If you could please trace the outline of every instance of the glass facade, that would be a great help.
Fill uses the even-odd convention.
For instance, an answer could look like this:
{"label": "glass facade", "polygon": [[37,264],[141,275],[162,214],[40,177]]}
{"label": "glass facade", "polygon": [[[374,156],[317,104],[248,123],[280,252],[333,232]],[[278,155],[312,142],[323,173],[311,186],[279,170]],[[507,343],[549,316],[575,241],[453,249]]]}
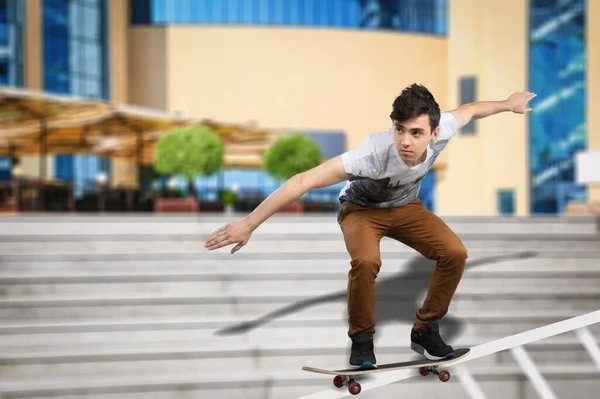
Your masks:
{"label": "glass facade", "polygon": [[[107,5],[105,0],[43,0],[43,74],[44,90],[49,92],[80,96],[89,98],[108,99],[107,36]],[[85,183],[96,178],[100,171],[108,172],[107,163],[93,156],[86,155],[60,154],[55,157],[55,170],[57,178],[75,182],[78,197]]]}
{"label": "glass facade", "polygon": [[530,120],[530,214],[553,214],[562,212],[567,202],[574,199],[583,200],[586,195],[586,188],[576,184],[574,179],[575,161],[575,153],[585,148],[587,139],[586,116],[586,71],[585,0],[530,0],[530,30],[529,34],[530,48],[530,90],[537,93]]}
{"label": "glass facade", "polygon": [[23,3],[18,0],[0,0],[0,85],[13,86],[23,86],[23,81]]}
{"label": "glass facade", "polygon": [[131,22],[136,25],[157,24],[196,24],[301,26],[355,29],[370,29],[393,30],[443,35],[447,34],[447,0],[270,0],[130,0],[130,8]]}
{"label": "glass facade", "polygon": [[[0,0],[0,85],[21,87],[23,84],[23,2],[20,0]],[[7,181],[11,179],[12,162],[10,157],[0,157],[0,181]]]}

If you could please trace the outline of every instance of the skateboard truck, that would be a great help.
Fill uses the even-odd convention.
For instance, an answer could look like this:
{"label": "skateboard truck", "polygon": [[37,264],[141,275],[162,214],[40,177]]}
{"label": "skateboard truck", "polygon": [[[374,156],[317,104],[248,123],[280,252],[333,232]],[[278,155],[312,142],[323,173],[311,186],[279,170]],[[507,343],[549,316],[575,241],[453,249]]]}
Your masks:
{"label": "skateboard truck", "polygon": [[449,381],[451,376],[449,371],[445,370],[438,370],[438,366],[427,366],[423,367],[419,367],[419,374],[422,376],[427,376],[431,373],[438,375],[440,381],[445,382]]}
{"label": "skateboard truck", "polygon": [[361,391],[361,385],[355,381],[354,376],[345,376],[337,375],[333,380],[334,386],[338,388],[342,388],[347,385],[349,391],[353,395],[358,395]]}

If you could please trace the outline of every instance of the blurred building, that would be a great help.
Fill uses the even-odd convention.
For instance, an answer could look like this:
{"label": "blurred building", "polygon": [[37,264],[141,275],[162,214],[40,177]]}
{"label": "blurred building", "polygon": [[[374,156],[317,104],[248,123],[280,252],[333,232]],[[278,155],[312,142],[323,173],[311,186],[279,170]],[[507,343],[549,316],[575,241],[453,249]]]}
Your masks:
{"label": "blurred building", "polygon": [[[193,117],[240,123],[254,121],[261,127],[299,130],[314,137],[328,157],[356,147],[367,135],[390,128],[389,114],[394,97],[409,83],[420,82],[429,87],[445,110],[473,100],[502,100],[516,90],[529,89],[539,94],[532,104],[535,112],[529,117],[505,114],[474,122],[462,129],[429,176],[421,194],[430,208],[442,214],[515,214],[560,213],[571,200],[600,200],[600,189],[577,185],[574,176],[574,161],[577,150],[600,147],[600,87],[600,4],[591,0],[367,0],[176,0],[0,0],[0,84],[23,86],[39,90],[133,103]],[[115,184],[129,179],[128,165],[88,156],[61,154],[49,158],[48,170],[59,178],[82,182],[104,170]],[[277,185],[257,169],[237,169],[202,181],[200,187],[212,187],[222,184],[269,191]],[[25,171],[37,172],[36,158],[22,161]]]}

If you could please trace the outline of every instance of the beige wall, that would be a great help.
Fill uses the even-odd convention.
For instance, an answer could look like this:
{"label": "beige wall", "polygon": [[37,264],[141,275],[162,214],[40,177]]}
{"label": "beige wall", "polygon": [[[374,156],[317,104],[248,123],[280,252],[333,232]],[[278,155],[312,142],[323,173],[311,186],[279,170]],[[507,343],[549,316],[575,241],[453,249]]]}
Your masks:
{"label": "beige wall", "polygon": [[[20,157],[21,161],[20,165],[21,171],[23,176],[34,178],[39,178],[40,176],[41,157],[36,155],[34,156],[24,156]],[[49,154],[46,158],[46,167],[45,174],[46,178],[50,180],[53,179],[54,173],[54,157]]]}
{"label": "beige wall", "polygon": [[[507,0],[503,2],[492,0],[449,0],[448,77],[448,104],[451,109],[459,105],[459,80],[461,76],[473,75],[477,77],[477,100],[503,100],[515,91],[527,89],[526,73],[528,69],[526,56],[527,52],[526,33],[527,7],[521,0]],[[527,118],[519,115],[505,113],[477,121],[477,130],[475,134],[458,134],[447,148],[445,156],[449,167],[439,176],[436,201],[438,213],[446,215],[496,215],[496,191],[503,188],[515,189],[516,213],[523,216],[527,211],[528,192],[527,171]],[[510,21],[510,29],[507,29],[506,21]]]}
{"label": "beige wall", "polygon": [[212,118],[225,122],[242,123],[255,120],[259,126],[269,128],[341,129],[347,132],[349,148],[354,148],[365,136],[390,127],[389,115],[394,98],[408,83],[419,82],[427,85],[444,107],[446,97],[446,39],[404,34],[327,29],[323,30],[285,28],[176,26],[167,28],[132,28],[130,36],[131,71],[130,100],[137,104],[162,108],[170,112],[182,112],[185,117]]}
{"label": "beige wall", "polygon": [[[587,49],[587,75],[588,79],[586,88],[588,101],[587,118],[588,144],[588,149],[600,150],[600,3],[596,0],[587,0],[587,32],[586,36],[588,40]],[[589,200],[595,202],[600,201],[600,183],[589,185],[589,192],[588,196]]]}
{"label": "beige wall", "polygon": [[167,28],[158,27],[134,27],[129,29],[128,36],[128,61],[127,65],[128,79],[128,99],[131,104],[142,105],[162,110],[168,110],[167,86],[168,82],[167,69],[167,64],[169,56],[167,46]]}

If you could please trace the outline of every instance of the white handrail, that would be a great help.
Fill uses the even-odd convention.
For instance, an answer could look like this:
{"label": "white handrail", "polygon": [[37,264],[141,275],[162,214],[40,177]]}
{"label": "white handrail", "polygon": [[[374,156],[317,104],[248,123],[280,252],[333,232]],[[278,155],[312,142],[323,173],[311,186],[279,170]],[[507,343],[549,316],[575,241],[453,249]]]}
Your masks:
{"label": "white handrail", "polygon": [[[452,363],[449,367],[496,353],[510,349],[515,348],[537,341],[595,324],[600,323],[600,310],[571,318],[558,322],[489,342],[473,347],[468,355]],[[373,374],[367,381],[361,382],[362,392],[393,383],[418,375],[418,370],[407,370],[393,371]],[[350,393],[346,390],[331,387],[331,388],[302,397],[299,399],[335,399],[350,396]]]}
{"label": "white handrail", "polygon": [[513,355],[521,367],[524,373],[532,383],[539,396],[543,399],[558,399],[555,395],[547,382],[539,371],[535,364],[522,346],[511,348]]}
{"label": "white handrail", "polygon": [[458,365],[456,368],[458,377],[460,381],[463,385],[466,391],[471,397],[473,399],[485,399],[486,397],[484,393],[477,383],[475,379],[464,365]]}
{"label": "white handrail", "polygon": [[597,344],[595,339],[587,327],[583,327],[575,331],[580,341],[592,359],[595,363],[598,369],[600,370],[600,350]]}

